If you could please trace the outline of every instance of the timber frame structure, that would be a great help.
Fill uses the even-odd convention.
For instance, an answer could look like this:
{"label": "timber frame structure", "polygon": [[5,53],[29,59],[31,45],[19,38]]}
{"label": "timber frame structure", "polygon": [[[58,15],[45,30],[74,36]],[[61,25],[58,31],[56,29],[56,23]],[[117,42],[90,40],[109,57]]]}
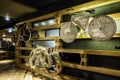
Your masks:
{"label": "timber frame structure", "polygon": [[[82,70],[90,71],[98,73],[110,75],[120,77],[120,70],[111,69],[102,67],[88,66],[87,61],[88,63],[88,59],[87,56],[90,55],[106,56],[119,57],[120,57],[120,50],[113,51],[111,50],[101,50],[79,49],[65,49],[61,46],[63,46],[62,42],[60,38],[60,36],[50,37],[46,37],[45,35],[45,31],[51,29],[60,29],[60,27],[63,23],[62,20],[62,16],[68,14],[80,11],[88,10],[89,9],[106,5],[116,3],[120,3],[120,0],[105,0],[107,1],[101,0],[96,0],[91,2],[90,2],[80,5],[69,8],[63,10],[57,11],[52,13],[37,17],[32,19],[17,23],[16,25],[18,25],[22,23],[27,23],[34,24],[32,23],[36,22],[49,19],[54,17],[56,20],[56,24],[48,26],[34,27],[31,28],[31,32],[37,31],[37,32],[39,36],[37,39],[32,38],[29,40],[31,41],[26,43],[26,46],[21,46],[21,44],[16,45],[16,63],[19,67],[36,72],[42,74],[44,74],[43,72],[39,70],[35,70],[31,69],[28,65],[28,61],[29,57],[28,55],[22,55],[22,51],[30,51],[34,49],[30,44],[33,41],[37,41],[54,40],[55,42],[55,50],[61,53],[65,53],[63,52],[70,53],[79,54],[81,59],[80,63],[78,64],[65,61],[62,61],[63,66],[74,68]],[[112,14],[106,14],[109,16],[115,19],[120,19],[120,13],[116,13]],[[87,35],[80,35],[79,32],[76,38],[77,39],[89,39],[91,38]],[[120,33],[116,33],[113,37],[114,38],[120,38]],[[50,74],[46,74],[44,75],[47,76],[52,77],[54,76]],[[22,63],[21,59],[24,60]]]}

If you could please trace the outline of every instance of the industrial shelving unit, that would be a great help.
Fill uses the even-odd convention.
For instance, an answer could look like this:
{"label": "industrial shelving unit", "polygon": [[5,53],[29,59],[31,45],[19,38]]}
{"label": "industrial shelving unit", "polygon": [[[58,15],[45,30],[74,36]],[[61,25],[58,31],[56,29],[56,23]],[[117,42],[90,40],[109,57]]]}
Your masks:
{"label": "industrial shelving unit", "polygon": [[[118,70],[115,69],[96,66],[92,66],[88,65],[88,55],[106,56],[115,57],[120,57],[120,50],[104,50],[88,49],[74,49],[70,48],[67,49],[63,48],[63,42],[60,37],[60,36],[46,36],[45,32],[48,30],[56,29],[60,29],[61,25],[65,22],[62,22],[62,16],[68,14],[68,13],[72,13],[85,10],[87,9],[84,7],[89,7],[89,9],[92,8],[101,6],[105,5],[120,2],[116,0],[115,1],[111,0],[109,1],[104,1],[106,2],[100,1],[95,1],[83,4],[83,5],[76,6],[71,8],[69,8],[55,12],[41,16],[39,17],[24,21],[25,22],[24,23],[28,23],[33,24],[36,22],[41,21],[47,20],[54,17],[56,20],[55,24],[46,26],[34,27],[34,25],[31,28],[31,32],[35,32],[35,30],[38,34],[38,38],[31,38],[29,42],[25,43],[27,45],[25,46],[21,46],[21,44],[16,45],[16,63],[19,67],[36,72],[41,74],[45,74],[45,76],[49,76],[52,77],[54,76],[50,74],[46,74],[41,70],[34,70],[30,68],[28,62],[29,64],[29,55],[30,51],[34,49],[35,48],[31,46],[31,42],[38,41],[47,41],[51,40],[55,41],[55,44],[54,49],[59,52],[63,54],[66,53],[70,53],[74,55],[74,54],[78,54],[80,58],[80,63],[78,64],[72,62],[62,61],[63,66],[74,68],[87,71],[91,71],[93,72],[105,74],[115,76],[120,77],[120,70],[116,69]],[[79,32],[76,38],[77,40],[83,39],[87,40],[88,39],[92,39],[87,35],[80,35]],[[118,39],[120,38],[120,34],[118,33],[116,33],[113,37],[113,38]],[[25,53],[21,53],[25,51],[29,51],[27,55],[22,55]],[[92,6],[89,5],[93,4],[97,3],[98,3],[98,5]],[[115,17],[111,14],[108,15],[114,18]],[[19,24],[23,23],[23,22],[21,22],[17,24]],[[55,75],[54,77],[56,78]]]}

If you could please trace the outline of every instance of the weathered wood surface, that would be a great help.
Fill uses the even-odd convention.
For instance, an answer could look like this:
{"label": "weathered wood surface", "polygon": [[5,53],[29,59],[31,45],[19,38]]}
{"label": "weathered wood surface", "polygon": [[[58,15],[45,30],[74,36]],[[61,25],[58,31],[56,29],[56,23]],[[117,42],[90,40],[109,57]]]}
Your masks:
{"label": "weathered wood surface", "polygon": [[0,53],[6,53],[7,51],[0,50]]}
{"label": "weathered wood surface", "polygon": [[[36,74],[34,72],[34,74],[31,72],[27,70],[22,69],[15,66],[15,64],[13,60],[4,60],[0,61],[0,80],[53,80],[55,79],[52,79],[48,77],[46,77],[42,75]],[[59,78],[55,80],[84,80],[83,79],[79,79],[71,76],[66,75],[62,75],[57,77]]]}

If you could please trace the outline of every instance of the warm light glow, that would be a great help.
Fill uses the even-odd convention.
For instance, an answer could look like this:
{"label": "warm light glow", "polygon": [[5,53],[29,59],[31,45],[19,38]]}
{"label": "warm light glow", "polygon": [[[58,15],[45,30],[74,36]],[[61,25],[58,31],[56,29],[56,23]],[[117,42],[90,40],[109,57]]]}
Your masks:
{"label": "warm light glow", "polygon": [[1,36],[6,37],[6,35],[4,34]]}

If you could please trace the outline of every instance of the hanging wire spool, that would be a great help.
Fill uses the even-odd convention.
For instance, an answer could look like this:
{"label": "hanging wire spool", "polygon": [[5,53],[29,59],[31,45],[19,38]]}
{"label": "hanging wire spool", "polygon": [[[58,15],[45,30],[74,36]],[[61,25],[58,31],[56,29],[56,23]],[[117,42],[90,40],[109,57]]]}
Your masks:
{"label": "hanging wire spool", "polygon": [[36,49],[32,50],[29,57],[31,57],[29,59],[30,67],[34,69],[37,67],[38,68],[45,68],[50,66],[49,63],[50,65],[49,60],[49,56],[46,48],[42,46],[37,47]]}
{"label": "hanging wire spool", "polygon": [[115,21],[110,17],[108,16],[103,15],[99,16],[95,18],[90,22],[89,27],[89,34],[93,40],[102,41],[108,40],[112,38],[112,37],[115,33],[117,28]]}
{"label": "hanging wire spool", "polygon": [[55,74],[53,75],[60,74],[62,70],[62,65],[63,67],[62,63],[61,56],[60,58],[59,52],[55,51],[53,51],[48,54],[50,54],[50,58],[48,59],[50,59],[50,63],[51,67],[46,69],[48,70],[47,71],[50,73]]}
{"label": "hanging wire spool", "polygon": [[37,67],[36,63],[37,57],[35,51],[36,53],[36,49],[34,50],[32,50],[29,57],[29,63],[31,68],[35,69],[36,65]]}
{"label": "hanging wire spool", "polygon": [[21,25],[18,31],[20,36],[20,40],[26,42],[28,42],[29,41],[31,37],[30,24],[26,23],[25,23]]}
{"label": "hanging wire spool", "polygon": [[71,43],[72,42],[76,39],[77,34],[78,30],[77,32],[77,27],[72,24],[74,23],[70,22],[65,22],[61,28],[60,31],[60,36],[63,41],[67,43]]}
{"label": "hanging wire spool", "polygon": [[28,23],[22,23],[24,24],[16,25],[17,31],[16,31],[14,39],[15,39],[16,44],[20,43],[18,42],[20,41],[29,42],[29,41],[31,38],[31,30],[30,29],[31,25]]}
{"label": "hanging wire spool", "polygon": [[31,68],[33,69],[37,68],[41,69],[41,68],[46,70],[47,72],[48,73],[55,74],[53,75],[58,74],[62,71],[62,62],[58,52],[53,51],[51,52],[48,51],[48,48],[41,46],[39,46],[39,47],[31,51],[29,58],[29,63]]}

